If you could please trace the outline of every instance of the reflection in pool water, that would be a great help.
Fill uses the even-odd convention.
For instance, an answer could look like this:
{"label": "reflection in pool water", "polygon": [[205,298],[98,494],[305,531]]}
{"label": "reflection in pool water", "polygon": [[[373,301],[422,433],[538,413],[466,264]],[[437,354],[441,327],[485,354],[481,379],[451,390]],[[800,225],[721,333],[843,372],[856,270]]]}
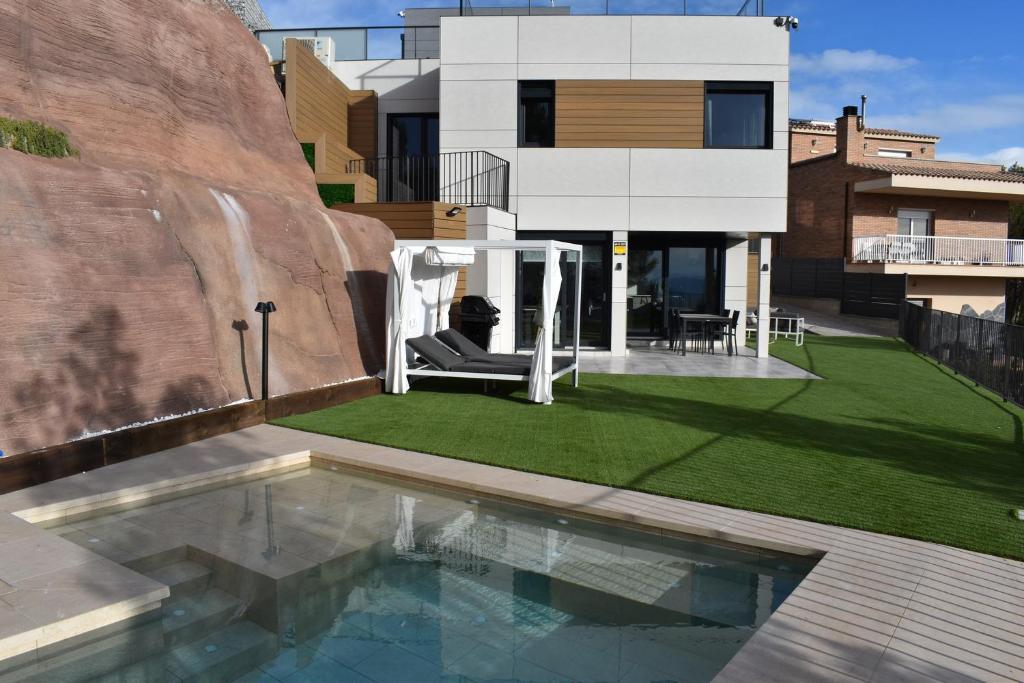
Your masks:
{"label": "reflection in pool water", "polygon": [[489,682],[493,683],[709,681],[798,584],[814,564],[809,560],[619,529],[545,512],[412,488],[403,484],[315,468],[234,485],[77,523],[59,530],[65,537],[172,586],[163,608],[87,642],[40,654],[49,664],[27,666],[12,673],[71,680],[103,674],[121,680],[357,681],[363,683]]}

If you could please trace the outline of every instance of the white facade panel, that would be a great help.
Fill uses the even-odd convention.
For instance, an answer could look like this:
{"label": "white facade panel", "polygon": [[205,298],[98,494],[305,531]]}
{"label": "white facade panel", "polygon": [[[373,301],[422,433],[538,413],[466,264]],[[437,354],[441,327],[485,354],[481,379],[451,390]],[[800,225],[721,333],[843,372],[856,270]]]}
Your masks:
{"label": "white facade panel", "polygon": [[703,64],[789,65],[789,33],[783,28],[774,26],[774,17],[652,16],[633,16],[631,22],[632,62],[638,64]]}
{"label": "white facade panel", "polygon": [[441,43],[440,54],[441,61],[447,64],[513,64],[517,63],[519,21],[518,17],[490,17],[484,20],[480,17],[452,17],[443,19],[443,30],[444,38]]}
{"label": "white facade panel", "polygon": [[519,195],[518,200],[518,226],[520,230],[547,230],[554,231],[585,230],[608,231],[621,228],[629,222],[629,197],[570,196],[554,197],[549,196]]}
{"label": "white facade panel", "polygon": [[518,63],[561,64],[626,64],[630,63],[630,23],[633,18],[628,16],[525,16],[519,18],[519,38]]}
{"label": "white facade panel", "polygon": [[657,197],[770,197],[785,198],[788,158],[787,150],[703,149],[631,149],[629,164],[629,194],[634,196]]}
{"label": "white facade panel", "polygon": [[518,66],[519,78],[523,80],[577,79],[598,80],[603,79],[626,80],[630,78],[631,68],[629,63],[617,64],[559,64],[545,63],[541,64],[523,63]]}
{"label": "white facade panel", "polygon": [[441,125],[445,130],[516,130],[518,114],[518,89],[516,81],[441,81],[440,92],[444,115]]}
{"label": "white facade panel", "polygon": [[439,143],[441,148],[449,151],[453,148],[473,149],[500,148],[505,150],[497,156],[509,160],[510,153],[515,154],[517,147],[517,133],[516,129],[506,130],[443,130],[439,132]]}
{"label": "white facade panel", "polygon": [[[633,196],[629,198],[630,207],[628,224],[631,230],[646,231],[733,232],[784,232],[786,225],[786,198],[718,197],[643,197]],[[522,225],[524,216],[519,218]]]}
{"label": "white facade panel", "polygon": [[517,191],[523,195],[552,196],[626,196],[629,189],[629,149],[524,148],[519,150],[518,159],[520,183]]}
{"label": "white facade panel", "polygon": [[444,80],[450,81],[499,80],[515,80],[519,78],[517,64],[446,64],[444,71]]}
{"label": "white facade panel", "polygon": [[666,63],[654,63],[650,64],[633,62],[631,66],[631,78],[635,80],[690,80],[713,81],[784,81],[788,79],[788,67],[783,65],[739,64]]}

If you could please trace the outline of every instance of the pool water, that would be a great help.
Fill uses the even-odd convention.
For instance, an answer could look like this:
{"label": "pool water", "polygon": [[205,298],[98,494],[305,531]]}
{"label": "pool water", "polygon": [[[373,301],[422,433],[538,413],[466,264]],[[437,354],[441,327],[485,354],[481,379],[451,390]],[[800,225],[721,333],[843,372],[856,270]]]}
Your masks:
{"label": "pool water", "polygon": [[134,648],[91,646],[89,675],[102,671],[112,680],[349,681],[364,683],[709,682],[811,570],[814,560],[612,527],[566,516],[315,467],[298,472],[198,493],[133,510],[81,521],[58,530],[64,536],[171,586],[172,595],[157,614],[132,624]]}

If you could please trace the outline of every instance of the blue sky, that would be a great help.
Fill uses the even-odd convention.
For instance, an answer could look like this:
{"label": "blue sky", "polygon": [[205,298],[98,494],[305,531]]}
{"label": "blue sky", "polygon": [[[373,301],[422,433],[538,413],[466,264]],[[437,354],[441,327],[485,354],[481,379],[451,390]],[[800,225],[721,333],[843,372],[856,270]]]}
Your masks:
{"label": "blue sky", "polygon": [[[1020,30],[1024,23],[1024,3],[1019,0],[986,0],[979,2],[944,0],[765,0],[767,13],[799,16],[800,25],[791,42],[791,116],[832,120],[845,104],[858,104],[861,93],[869,96],[869,126],[888,127],[940,135],[939,156],[1005,163],[1024,162],[1024,53],[1021,49]],[[381,25],[402,23],[395,13],[406,6],[449,6],[454,3],[433,0],[260,0],[274,27]],[[692,6],[700,2],[740,4],[740,0],[689,0]],[[660,0],[636,0],[640,6]],[[625,0],[613,0],[613,4],[626,5]],[[577,7],[594,0],[579,0]]]}

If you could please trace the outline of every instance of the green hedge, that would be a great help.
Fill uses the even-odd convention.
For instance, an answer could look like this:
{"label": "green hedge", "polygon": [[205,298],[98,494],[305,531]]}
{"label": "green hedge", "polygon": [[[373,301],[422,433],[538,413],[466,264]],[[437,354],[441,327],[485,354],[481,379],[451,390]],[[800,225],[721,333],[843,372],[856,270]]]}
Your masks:
{"label": "green hedge", "polygon": [[60,158],[72,156],[77,156],[77,152],[71,147],[66,135],[62,132],[34,121],[18,120],[0,117],[0,147],[13,149],[25,153],[43,157]]}
{"label": "green hedge", "polygon": [[305,158],[311,169],[315,170],[315,143],[300,143]]}
{"label": "green hedge", "polygon": [[321,198],[325,206],[330,207],[335,204],[344,203],[354,203],[354,185],[350,184],[318,184],[318,190]]}

